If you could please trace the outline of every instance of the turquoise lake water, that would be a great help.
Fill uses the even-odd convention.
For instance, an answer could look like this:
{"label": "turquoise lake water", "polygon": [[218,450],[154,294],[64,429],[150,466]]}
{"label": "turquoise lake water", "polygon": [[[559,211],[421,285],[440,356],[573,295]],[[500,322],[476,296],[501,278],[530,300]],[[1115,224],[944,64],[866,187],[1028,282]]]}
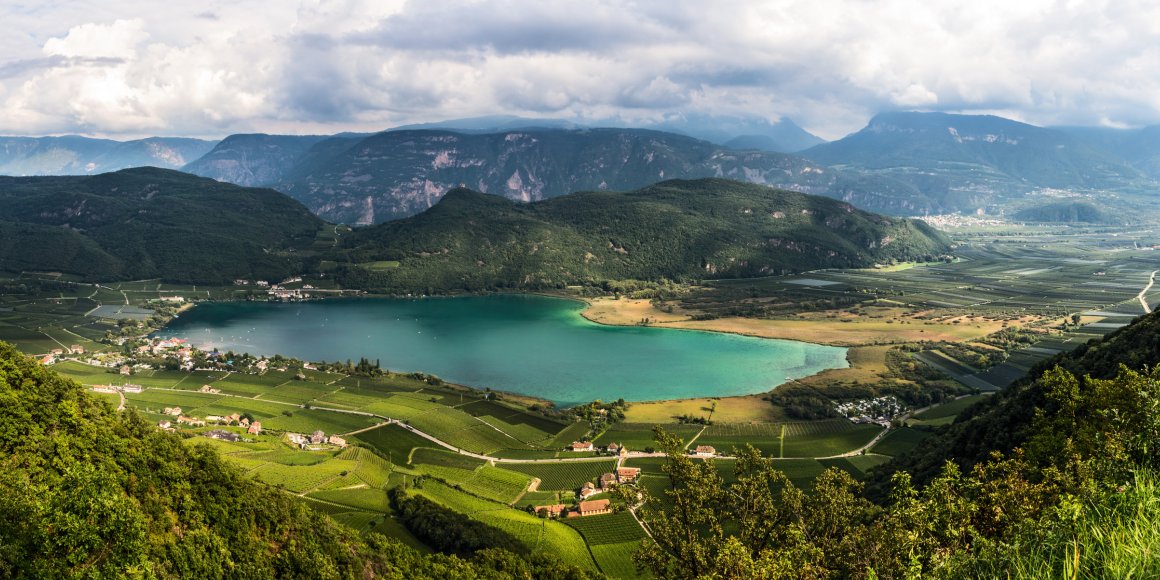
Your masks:
{"label": "turquoise lake water", "polygon": [[801,378],[825,369],[847,367],[846,349],[791,341],[763,339],[716,333],[648,327],[618,327],[595,324],[578,315],[585,305],[575,301],[537,296],[501,295],[496,296],[412,299],[347,299],[292,303],[209,303],[182,314],[157,335],[186,338],[200,348],[265,355],[281,354],[311,361],[379,360],[383,368],[404,372],[421,371],[454,383],[531,395],[566,405],[599,399],[636,401],[764,393],[789,378]]}

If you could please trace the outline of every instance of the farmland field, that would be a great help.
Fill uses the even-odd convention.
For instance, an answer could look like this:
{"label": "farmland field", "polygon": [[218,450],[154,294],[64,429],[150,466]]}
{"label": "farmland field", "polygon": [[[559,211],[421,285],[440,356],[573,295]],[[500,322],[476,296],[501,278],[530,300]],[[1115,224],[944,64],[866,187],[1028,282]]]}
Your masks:
{"label": "farmland field", "polygon": [[871,450],[875,453],[893,456],[899,455],[909,451],[918,445],[923,440],[930,436],[931,432],[926,430],[907,427],[902,427],[893,430],[881,439]]}
{"label": "farmland field", "polygon": [[[641,450],[655,446],[653,430],[654,425],[647,423],[618,423],[613,425],[593,441],[601,446],[614,442],[626,447],[630,450]],[[686,425],[677,424],[663,426],[667,433],[679,436],[683,441],[687,442],[703,428],[699,425]]]}
{"label": "farmland field", "polygon": [[[784,457],[822,457],[850,451],[870,441],[882,429],[874,425],[856,425],[845,419],[834,419],[822,421],[785,423]],[[748,443],[761,451],[765,455],[779,456],[783,451],[779,441],[782,424],[766,423],[753,424],[739,423],[710,425],[696,441],[696,445],[712,445],[720,452],[728,452],[735,447],[742,447]]]}
{"label": "farmland field", "polygon": [[541,480],[539,490],[569,490],[579,488],[584,482],[594,480],[602,474],[614,470],[616,466],[616,460],[600,460],[596,461],[558,463],[521,463],[503,464],[504,469],[523,473]]}

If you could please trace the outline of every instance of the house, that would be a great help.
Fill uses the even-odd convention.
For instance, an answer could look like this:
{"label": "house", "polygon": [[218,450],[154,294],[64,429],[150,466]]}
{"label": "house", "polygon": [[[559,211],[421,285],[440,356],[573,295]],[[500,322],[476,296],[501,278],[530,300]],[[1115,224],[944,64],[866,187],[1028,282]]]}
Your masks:
{"label": "house", "polygon": [[210,438],[232,442],[237,442],[240,440],[240,436],[236,433],[219,429],[215,429],[204,433],[205,436]]}
{"label": "house", "polygon": [[337,435],[331,435],[328,439],[328,443],[341,447],[346,447],[347,443],[344,438],[340,437]]}
{"label": "house", "polygon": [[255,421],[250,424],[247,430],[248,434],[259,435],[262,430],[261,422],[259,421]]}
{"label": "house", "polygon": [[578,504],[577,513],[581,516],[587,516],[611,513],[611,502],[607,499],[601,499],[603,500],[582,501]]}
{"label": "house", "polygon": [[639,476],[640,472],[640,468],[626,467],[621,467],[617,469],[617,477],[620,483],[633,483]]}
{"label": "house", "polygon": [[195,427],[207,425],[205,421],[196,417],[191,417],[180,415],[177,419],[178,424],[187,424]]}
{"label": "house", "polygon": [[72,354],[84,354],[85,350],[83,346],[79,345],[71,345],[69,348],[69,352]]}
{"label": "house", "polygon": [[40,361],[42,365],[50,365],[55,363],[55,358],[52,354],[44,356]]}
{"label": "house", "polygon": [[534,511],[541,517],[557,518],[568,509],[565,504],[552,504],[554,505],[535,506]]}
{"label": "house", "polygon": [[599,482],[601,490],[605,491],[610,490],[612,486],[618,482],[616,474],[612,473],[605,473],[600,476]]}
{"label": "house", "polygon": [[164,430],[170,430],[172,429],[172,425],[170,421],[166,420],[163,420],[158,422],[158,427]]}
{"label": "house", "polygon": [[91,388],[94,392],[103,393],[115,393],[119,390],[113,385],[95,385]]}
{"label": "house", "polygon": [[207,422],[216,423],[220,423],[225,421],[225,417],[216,415],[208,415],[204,418]]}
{"label": "house", "polygon": [[581,488],[578,496],[582,499],[586,499],[598,493],[597,489],[593,483],[589,481],[584,483]]}
{"label": "house", "polygon": [[203,393],[216,394],[220,393],[219,389],[214,388],[207,384],[203,384],[199,389],[199,392]]}
{"label": "house", "polygon": [[239,423],[241,419],[240,414],[235,413],[225,417],[227,424]]}
{"label": "house", "polygon": [[713,446],[705,445],[699,445],[695,448],[694,455],[704,457],[711,457],[716,455],[716,451]]}
{"label": "house", "polygon": [[132,374],[132,369],[130,366],[126,365],[122,365],[119,370],[119,374],[127,376]]}
{"label": "house", "polygon": [[590,442],[584,442],[576,441],[571,444],[571,450],[575,452],[589,452],[594,450],[594,445]]}
{"label": "house", "polygon": [[183,410],[179,407],[166,407],[163,412],[167,415],[178,416],[182,415]]}
{"label": "house", "polygon": [[310,440],[304,435],[296,433],[287,433],[286,436],[290,443],[296,445],[301,448],[306,445]]}
{"label": "house", "polygon": [[609,453],[613,454],[617,454],[620,452],[621,446],[614,442],[607,445],[606,450]]}
{"label": "house", "polygon": [[326,442],[326,437],[325,433],[321,430],[317,430],[312,433],[310,439],[310,443],[315,444],[320,444]]}
{"label": "house", "polygon": [[243,417],[239,419],[239,425],[243,426],[244,427],[249,427],[250,423],[251,423],[249,419],[244,417]]}
{"label": "house", "polygon": [[53,355],[54,356],[59,356],[64,354],[64,350],[59,348],[55,348],[57,349],[52,349],[49,354]]}
{"label": "house", "polygon": [[127,393],[140,393],[144,390],[143,386],[129,383],[124,383],[120,388],[121,391]]}

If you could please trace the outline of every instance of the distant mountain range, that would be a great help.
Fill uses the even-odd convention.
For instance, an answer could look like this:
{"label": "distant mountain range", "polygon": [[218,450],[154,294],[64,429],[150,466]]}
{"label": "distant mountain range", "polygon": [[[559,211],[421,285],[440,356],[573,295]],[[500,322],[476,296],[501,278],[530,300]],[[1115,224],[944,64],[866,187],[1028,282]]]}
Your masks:
{"label": "distant mountain range", "polygon": [[[378,133],[303,136],[235,134],[219,142],[160,138],[123,142],[76,137],[0,138],[0,174],[23,175],[89,174],[138,165],[168,167],[244,186],[270,187],[291,195],[326,220],[365,226],[413,215],[433,206],[447,190],[461,186],[522,201],[541,200],[580,190],[633,190],[661,180],[722,177],[837,198],[866,210],[901,215],[955,212],[1008,214],[1056,203],[1082,202],[1107,215],[1133,216],[1152,207],[1151,198],[1160,180],[1160,127],[1129,130],[1066,127],[1042,128],[998,117],[931,113],[897,112],[876,115],[863,130],[827,144],[785,118],[775,123],[747,118],[680,117],[653,124],[670,132],[647,129],[585,128],[568,121],[502,116],[478,117],[402,127]],[[1050,207],[1038,216],[1074,216]],[[810,146],[797,154],[778,153]]]}
{"label": "distant mountain range", "polygon": [[892,260],[932,259],[948,251],[947,238],[922,222],[867,213],[837,200],[722,179],[666,181],[631,192],[581,192],[532,203],[520,203],[463,188],[454,189],[423,214],[354,231],[343,239],[334,258],[344,265],[337,278],[349,286],[402,292],[416,289],[475,290],[556,288],[611,279],[676,280],[762,276],[829,267],[862,267]]}
{"label": "distant mountain range", "polygon": [[0,175],[21,176],[54,175],[93,175],[132,167],[149,166],[177,169],[201,157],[213,149],[217,141],[182,138],[154,137],[130,141],[118,141],[77,136],[57,137],[0,137]]}
{"label": "distant mountain range", "polygon": [[1114,146],[1103,147],[1075,132],[1038,127],[998,117],[906,112],[881,114],[874,117],[867,127],[842,139],[805,150],[802,155],[838,169],[892,177],[914,185],[938,211],[971,210],[996,207],[1033,191],[1046,189],[1111,190],[1131,187],[1147,180],[1147,175],[1119,154]]}
{"label": "distant mountain range", "polygon": [[161,278],[167,281],[195,283],[226,283],[237,278],[277,279],[302,270],[301,255],[312,245],[323,222],[297,202],[274,190],[241,187],[171,170],[139,168],[92,176],[43,177],[0,177],[0,271],[16,273],[29,270],[61,272],[89,280]]}
{"label": "distant mountain range", "polygon": [[273,187],[304,203],[319,215],[331,221],[365,225],[413,215],[433,206],[448,189],[461,186],[522,201],[535,201],[583,190],[629,190],[672,178],[722,177],[844,199],[868,209],[897,213],[920,212],[925,208],[908,205],[923,196],[913,187],[893,179],[832,171],[802,157],[762,151],[736,151],[686,136],[640,129],[530,129],[491,133],[469,133],[440,130],[393,130],[368,136],[345,136],[326,138],[246,135],[227,138],[208,154],[184,169],[196,174],[246,185]]}

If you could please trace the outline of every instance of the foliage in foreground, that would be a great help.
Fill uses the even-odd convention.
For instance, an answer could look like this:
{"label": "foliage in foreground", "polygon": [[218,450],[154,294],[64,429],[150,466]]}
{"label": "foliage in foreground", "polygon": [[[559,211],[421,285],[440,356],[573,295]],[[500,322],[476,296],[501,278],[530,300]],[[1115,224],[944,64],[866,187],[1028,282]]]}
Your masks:
{"label": "foliage in foreground", "polygon": [[1112,379],[1079,378],[1058,367],[1040,379],[1050,405],[1038,409],[1025,447],[999,453],[965,471],[949,460],[930,483],[919,490],[904,471],[893,475],[890,499],[880,506],[862,497],[862,486],[843,471],[832,468],[818,477],[810,494],[796,488],[774,463],[751,448],[738,456],[734,482],[726,484],[713,464],[689,458],[680,440],[658,429],[658,444],[669,456],[664,469],[673,485],[666,498],[647,498],[641,511],[656,542],[644,542],[634,557],[639,566],[662,578],[732,577],[773,578],[890,578],[1067,577],[1071,578],[1154,577],[1160,573],[1160,561],[1154,556],[1160,543],[1160,492],[1155,475],[1160,469],[1160,366],[1143,373],[1124,368]]}
{"label": "foliage in foreground", "polygon": [[225,463],[210,446],[187,446],[178,435],[162,432],[133,413],[118,414],[79,387],[0,342],[0,511],[0,577],[31,578],[79,577],[84,578],[263,578],[286,577],[341,578],[492,577],[496,578],[577,577],[572,571],[546,567],[504,550],[482,550],[471,560],[441,555],[425,555],[379,534],[359,534],[304,506],[289,495],[244,477],[241,471]]}

